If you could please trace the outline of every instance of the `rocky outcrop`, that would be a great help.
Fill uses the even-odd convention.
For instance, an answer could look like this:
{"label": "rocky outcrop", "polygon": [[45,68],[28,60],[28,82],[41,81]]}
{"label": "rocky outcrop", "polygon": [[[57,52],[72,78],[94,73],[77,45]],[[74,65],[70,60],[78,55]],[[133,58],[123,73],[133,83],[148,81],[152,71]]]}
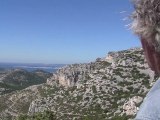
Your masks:
{"label": "rocky outcrop", "polygon": [[135,97],[128,99],[130,100],[126,102],[123,106],[123,113],[127,113],[125,114],[131,116],[136,115],[137,111],[139,110],[139,106],[143,99],[142,97],[138,96],[133,96]]}
{"label": "rocky outcrop", "polygon": [[93,67],[93,63],[89,63],[91,64],[77,64],[69,65],[60,69],[54,74],[53,75],[50,79],[47,80],[47,84],[50,85],[56,81],[58,81],[56,82],[66,87],[69,87],[76,86],[78,82],[85,80],[87,74],[88,74],[92,71],[94,66]]}

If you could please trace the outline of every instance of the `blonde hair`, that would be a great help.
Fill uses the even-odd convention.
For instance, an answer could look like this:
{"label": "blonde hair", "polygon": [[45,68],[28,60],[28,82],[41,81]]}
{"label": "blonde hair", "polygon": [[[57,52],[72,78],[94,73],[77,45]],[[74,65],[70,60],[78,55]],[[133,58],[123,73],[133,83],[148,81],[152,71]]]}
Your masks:
{"label": "blonde hair", "polygon": [[141,37],[144,38],[151,44],[153,44],[156,50],[156,51],[160,52],[160,0],[133,0],[134,5],[135,9],[136,10],[132,13],[131,20],[132,18],[132,23],[131,27],[136,34]]}

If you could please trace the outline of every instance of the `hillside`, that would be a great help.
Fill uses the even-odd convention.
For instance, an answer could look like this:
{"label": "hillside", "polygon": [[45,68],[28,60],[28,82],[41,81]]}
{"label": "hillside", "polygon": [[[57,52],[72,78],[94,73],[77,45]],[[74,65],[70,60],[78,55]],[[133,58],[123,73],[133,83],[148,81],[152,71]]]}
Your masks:
{"label": "hillside", "polygon": [[47,78],[51,77],[51,74],[47,72],[39,70],[31,72],[29,72],[23,69],[11,69],[7,70],[4,69],[0,70],[0,94],[5,94],[16,90],[20,90],[30,86],[33,85],[44,83],[45,83]]}
{"label": "hillside", "polygon": [[[0,118],[9,120],[17,118],[18,120],[25,119],[35,119],[35,115],[42,113],[46,114],[46,111],[52,112],[54,115],[54,119],[63,120],[122,120],[120,119],[126,120],[134,118],[142,101],[143,101],[144,97],[156,80],[157,78],[154,74],[150,69],[144,59],[143,50],[140,48],[131,49],[115,52],[109,52],[106,58],[99,58],[94,62],[89,63],[85,64],[75,64],[66,66],[58,70],[51,78],[47,79],[46,83],[39,85],[31,86],[23,90],[14,92],[0,96]],[[19,119],[16,117],[19,116]]]}

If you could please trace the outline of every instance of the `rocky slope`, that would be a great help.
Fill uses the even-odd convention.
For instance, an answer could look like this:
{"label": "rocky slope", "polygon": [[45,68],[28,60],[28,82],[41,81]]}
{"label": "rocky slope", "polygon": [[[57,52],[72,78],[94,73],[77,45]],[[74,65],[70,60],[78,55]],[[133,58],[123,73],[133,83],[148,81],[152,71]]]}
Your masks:
{"label": "rocky slope", "polygon": [[94,62],[86,64],[75,64],[66,66],[60,69],[49,78],[45,84],[38,85],[29,87],[23,90],[3,95],[0,96],[0,119],[15,119],[18,115],[23,114],[27,114],[31,116],[38,112],[51,111],[55,114],[56,119],[61,120],[118,120],[133,119],[135,116],[144,97],[156,80],[157,78],[154,74],[154,72],[149,69],[147,64],[144,59],[143,50],[140,48],[131,49],[117,52],[109,52],[106,58],[99,58]]}

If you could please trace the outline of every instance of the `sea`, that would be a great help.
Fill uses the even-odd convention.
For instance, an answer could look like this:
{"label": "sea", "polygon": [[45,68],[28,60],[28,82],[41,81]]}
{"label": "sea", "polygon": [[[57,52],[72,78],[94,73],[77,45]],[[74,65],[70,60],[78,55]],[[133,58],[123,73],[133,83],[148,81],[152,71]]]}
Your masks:
{"label": "sea", "polygon": [[26,70],[30,72],[37,70],[41,70],[52,73],[56,71],[62,67],[66,65],[67,64],[47,64],[33,63],[0,63],[0,70],[4,70],[17,69],[22,69]]}

